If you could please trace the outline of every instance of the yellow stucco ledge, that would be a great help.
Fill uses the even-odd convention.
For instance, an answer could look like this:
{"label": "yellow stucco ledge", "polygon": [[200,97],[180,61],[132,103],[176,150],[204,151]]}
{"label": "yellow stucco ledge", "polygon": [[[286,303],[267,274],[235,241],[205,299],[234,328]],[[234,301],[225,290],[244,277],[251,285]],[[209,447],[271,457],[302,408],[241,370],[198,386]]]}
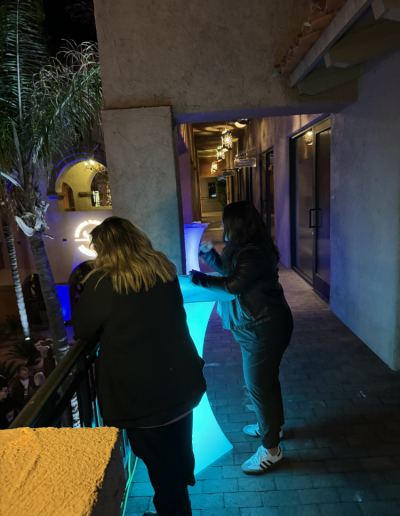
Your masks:
{"label": "yellow stucco ledge", "polygon": [[0,431],[0,514],[6,516],[19,516],[26,514],[32,516],[118,516],[125,486],[124,473],[120,448],[121,444],[120,431],[114,428],[73,429],[42,428],[38,429],[20,428],[20,429]]}

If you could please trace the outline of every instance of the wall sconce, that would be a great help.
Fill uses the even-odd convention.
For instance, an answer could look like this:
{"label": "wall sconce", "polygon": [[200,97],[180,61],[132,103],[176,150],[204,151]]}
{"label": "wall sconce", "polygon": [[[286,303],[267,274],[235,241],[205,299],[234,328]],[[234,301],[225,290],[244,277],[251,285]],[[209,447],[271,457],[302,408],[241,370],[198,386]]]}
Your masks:
{"label": "wall sconce", "polygon": [[307,145],[313,145],[313,131],[307,131],[307,132],[304,137],[304,140]]}
{"label": "wall sconce", "polygon": [[235,122],[235,126],[239,128],[244,128],[250,123],[249,119],[241,119]]}
{"label": "wall sconce", "polygon": [[211,173],[213,174],[217,172],[218,168],[218,163],[219,162],[215,161],[213,163],[212,161],[211,169]]}

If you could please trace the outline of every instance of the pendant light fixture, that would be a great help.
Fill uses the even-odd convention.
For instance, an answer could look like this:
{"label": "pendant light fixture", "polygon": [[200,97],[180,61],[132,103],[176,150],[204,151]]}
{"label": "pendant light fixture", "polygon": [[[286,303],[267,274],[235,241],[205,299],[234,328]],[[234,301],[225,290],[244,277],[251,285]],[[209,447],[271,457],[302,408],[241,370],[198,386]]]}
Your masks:
{"label": "pendant light fixture", "polygon": [[219,162],[215,161],[213,163],[212,161],[211,169],[211,173],[213,174],[217,172],[218,168],[218,163]]}
{"label": "pendant light fixture", "polygon": [[222,145],[221,145],[217,147],[217,161],[219,162],[225,160],[225,153]]}
{"label": "pendant light fixture", "polygon": [[226,152],[232,149],[233,143],[233,137],[232,130],[225,128],[225,129],[222,133],[221,140],[222,138],[222,146],[225,152]]}

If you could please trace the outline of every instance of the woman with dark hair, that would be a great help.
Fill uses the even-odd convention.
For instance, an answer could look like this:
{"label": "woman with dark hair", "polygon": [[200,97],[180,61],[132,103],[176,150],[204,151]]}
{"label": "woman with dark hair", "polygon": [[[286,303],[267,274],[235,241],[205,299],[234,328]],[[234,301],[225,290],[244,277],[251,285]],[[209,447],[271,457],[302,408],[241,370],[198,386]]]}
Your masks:
{"label": "woman with dark hair", "polygon": [[244,433],[254,437],[261,437],[262,445],[253,457],[246,461],[241,467],[246,474],[262,474],[283,457],[279,444],[282,434],[281,428],[284,423],[284,416],[279,375],[279,369],[282,356],[290,341],[293,329],[293,318],[282,288],[278,280],[279,251],[268,232],[265,224],[253,204],[247,201],[240,201],[226,206],[223,213],[224,236],[226,246],[221,256],[216,252],[211,241],[203,242],[200,248],[200,256],[223,277],[210,276],[196,271],[191,272],[191,281],[195,284],[216,291],[226,291],[236,296],[234,300],[221,303],[221,316],[224,329],[231,329],[235,339],[241,345],[245,382],[255,409],[258,423],[244,427]]}
{"label": "woman with dark hair", "polygon": [[154,250],[148,237],[136,226],[126,219],[111,216],[91,232],[91,246],[97,255],[92,269],[87,276],[73,318],[73,326],[77,338],[89,341],[99,338],[101,346],[96,366],[96,374],[100,411],[106,425],[126,429],[133,452],[146,463],[155,493],[154,504],[159,516],[191,516],[191,510],[187,486],[195,484],[192,444],[193,409],[198,405],[206,389],[202,361],[190,336],[180,288],[175,266],[163,253]]}

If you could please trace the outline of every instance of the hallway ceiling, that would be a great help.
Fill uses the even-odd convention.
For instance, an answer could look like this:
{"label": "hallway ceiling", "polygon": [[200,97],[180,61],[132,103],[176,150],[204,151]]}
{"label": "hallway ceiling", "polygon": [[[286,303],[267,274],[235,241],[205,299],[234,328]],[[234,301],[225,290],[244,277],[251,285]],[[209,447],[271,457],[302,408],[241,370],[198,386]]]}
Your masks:
{"label": "hallway ceiling", "polygon": [[195,144],[197,151],[216,151],[217,146],[221,145],[221,135],[223,130],[227,127],[232,130],[233,136],[233,141],[237,141],[243,129],[236,128],[234,120],[229,122],[209,123],[201,123],[193,124],[193,127],[195,139]]}

